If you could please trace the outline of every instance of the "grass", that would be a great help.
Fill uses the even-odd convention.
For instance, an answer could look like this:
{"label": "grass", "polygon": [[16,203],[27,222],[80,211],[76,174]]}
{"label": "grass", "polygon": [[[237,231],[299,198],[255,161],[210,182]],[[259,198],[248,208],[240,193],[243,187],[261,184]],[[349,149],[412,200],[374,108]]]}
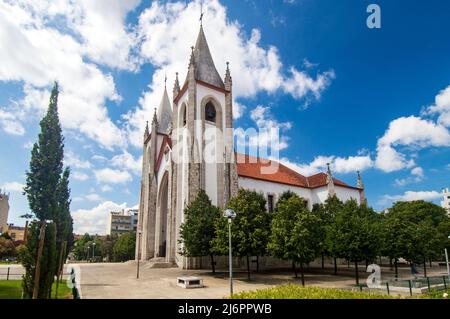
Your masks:
{"label": "grass", "polygon": [[396,299],[397,297],[386,295],[373,293],[357,292],[347,290],[328,288],[308,287],[304,287],[294,284],[286,284],[271,288],[244,292],[239,293],[232,296],[233,299]]}
{"label": "grass", "polygon": [[18,262],[16,261],[8,261],[2,260],[1,262],[0,260],[0,265],[5,265],[14,264],[18,264]]}
{"label": "grass", "polygon": [[[0,299],[21,299],[22,293],[22,280],[0,280]],[[65,283],[63,280],[59,285],[58,290],[58,299],[72,299],[72,294],[71,290]],[[52,289],[52,299],[55,293],[56,283],[54,283]]]}
{"label": "grass", "polygon": [[[450,299],[450,289],[445,289],[447,290],[432,290],[431,292],[424,294],[419,297],[422,299]],[[445,293],[449,296],[445,297],[444,298],[444,294]]]}

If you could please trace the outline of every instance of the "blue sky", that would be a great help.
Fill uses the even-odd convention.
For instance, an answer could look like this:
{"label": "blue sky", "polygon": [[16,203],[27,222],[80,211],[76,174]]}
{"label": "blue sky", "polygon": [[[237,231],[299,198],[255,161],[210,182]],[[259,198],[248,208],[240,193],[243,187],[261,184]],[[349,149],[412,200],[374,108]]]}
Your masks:
{"label": "blue sky", "polygon": [[[230,61],[235,101],[235,127],[281,128],[282,138],[278,149],[282,161],[306,175],[324,170],[329,160],[337,177],[350,184],[356,184],[356,170],[361,170],[369,203],[379,211],[397,200],[425,199],[440,203],[440,188],[450,186],[450,44],[448,40],[450,3],[438,0],[424,2],[404,1],[301,0],[293,1],[205,1],[204,29],[219,73],[224,75],[225,61]],[[60,113],[66,142],[66,164],[71,166],[72,207],[76,232],[105,232],[107,211],[137,205],[139,191],[142,132],[145,121],[151,119],[153,108],[159,104],[166,74],[170,93],[176,71],[180,73],[180,81],[184,80],[191,46],[197,37],[200,2],[100,1],[14,1],[0,0],[0,41],[4,49],[0,54],[0,187],[11,194],[10,223],[23,224],[19,216],[28,212],[28,205],[20,190],[24,182],[30,156],[30,145],[36,141],[39,121],[45,111],[52,82],[56,79],[61,85]],[[382,29],[370,29],[366,27],[367,5],[375,2],[381,6]]]}

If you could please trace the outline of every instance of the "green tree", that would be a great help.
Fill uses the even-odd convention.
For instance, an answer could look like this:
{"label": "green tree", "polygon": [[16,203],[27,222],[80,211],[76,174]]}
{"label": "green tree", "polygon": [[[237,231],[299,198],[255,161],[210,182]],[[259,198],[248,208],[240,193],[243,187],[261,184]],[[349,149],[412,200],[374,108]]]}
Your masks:
{"label": "green tree", "polygon": [[447,237],[450,230],[450,224],[445,209],[432,203],[419,200],[421,201],[401,202],[396,202],[384,217],[383,223],[382,244],[382,250],[384,254],[394,259],[396,277],[398,277],[397,260],[402,257],[412,262],[420,263],[424,262],[424,273],[426,276],[426,261],[431,259],[440,257],[448,241]]}
{"label": "green tree", "polygon": [[136,232],[130,232],[124,234],[120,236],[119,237],[113,248],[113,253],[115,262],[116,261],[126,261],[134,259],[135,255]]}
{"label": "green tree", "polygon": [[379,245],[378,233],[373,210],[364,205],[359,206],[355,199],[351,199],[344,203],[341,210],[337,212],[334,222],[330,224],[328,228],[326,241],[332,255],[338,257],[347,259],[355,264],[355,276],[356,284],[359,285],[359,281],[358,262],[365,260],[371,260],[375,259],[378,253]]}
{"label": "green tree", "polygon": [[[56,225],[57,232],[56,233],[56,246],[58,250],[58,261],[62,258],[62,261],[66,259],[69,251],[71,250],[73,242],[73,221],[70,212],[70,206],[71,202],[69,184],[70,168],[67,167],[63,172],[62,177],[59,182],[56,192],[58,209],[58,213],[54,217],[54,221]],[[64,249],[64,243],[66,243],[65,252]],[[57,268],[56,273],[59,273]],[[62,257],[61,254],[65,254]],[[56,265],[58,267],[61,265]]]}
{"label": "green tree", "polygon": [[[1,235],[0,236],[0,259],[7,257],[11,257],[15,255],[16,253],[16,251],[14,243],[10,238],[8,238],[3,234]],[[7,233],[4,234],[7,235]]]}
{"label": "green tree", "polygon": [[[254,191],[239,189],[237,196],[229,200],[228,207],[236,212],[236,216],[232,223],[232,251],[234,256],[241,257],[246,257],[247,265],[247,274],[250,281],[250,265],[249,256],[264,256],[267,251],[267,245],[269,237],[270,227],[270,215],[266,210],[266,202],[263,195]],[[228,254],[228,223],[226,218],[219,218],[216,224],[216,237],[213,241],[214,250],[217,254],[224,255]]]}
{"label": "green tree", "polygon": [[88,259],[87,252],[88,251],[87,246],[93,239],[88,233],[85,233],[81,238],[74,243],[73,251],[75,259],[78,260],[86,260]]}
{"label": "green tree", "polygon": [[[62,189],[67,185],[62,185],[61,181],[67,179],[64,183],[68,184],[68,171],[63,176],[63,150],[64,146],[58,114],[58,85],[56,82],[51,93],[49,105],[47,112],[40,122],[41,131],[38,137],[38,142],[34,144],[31,153],[30,167],[26,174],[26,184],[24,191],[27,197],[31,211],[39,222],[33,227],[37,228],[48,220],[55,222],[47,226],[44,244],[45,258],[41,258],[41,282],[43,286],[38,289],[43,291],[39,293],[40,298],[47,298],[50,292],[46,294],[57,272],[57,265],[56,240],[60,243],[67,234],[61,229],[67,229],[67,213],[64,208],[71,200],[67,197],[63,202],[64,195]],[[27,240],[26,247],[30,258],[24,258],[24,266],[27,272],[24,281],[24,287],[30,290],[29,279],[35,274],[29,273],[35,265],[25,264],[31,261],[35,262],[37,251],[31,247],[37,247],[38,236],[35,234]]]}
{"label": "green tree", "polygon": [[[40,266],[39,288],[38,297],[40,299],[46,299],[50,297],[51,289],[54,280],[56,264],[57,264],[55,256],[56,254],[56,227],[54,223],[49,223],[45,229],[45,244],[43,247]],[[41,226],[39,222],[32,222],[29,228],[26,245],[20,252],[19,259],[25,269],[25,275],[23,275],[22,285],[24,294],[24,298],[31,298],[33,294],[35,278],[37,252],[39,243],[39,235]]]}
{"label": "green tree", "polygon": [[337,213],[342,210],[343,202],[335,195],[329,196],[323,204],[317,204],[313,206],[313,213],[317,215],[321,221],[321,231],[319,235],[320,236],[321,250],[322,264],[322,268],[324,268],[324,256],[329,255],[333,257],[334,263],[334,275],[337,275],[337,260],[336,256],[331,253],[332,249],[328,247],[326,239],[327,233],[330,229],[330,224],[334,223]]}
{"label": "green tree", "polygon": [[221,212],[218,208],[211,204],[211,201],[204,190],[200,190],[197,195],[196,199],[185,208],[185,221],[180,228],[181,242],[183,243],[182,247],[181,254],[188,257],[193,257],[210,256],[212,269],[212,272],[215,273],[214,251],[213,252],[212,242],[215,237],[215,227],[217,220],[221,218]]}
{"label": "green tree", "polygon": [[320,218],[308,210],[305,200],[294,194],[290,196],[285,196],[278,201],[276,210],[271,223],[271,233],[268,248],[272,255],[280,259],[292,261],[295,275],[297,278],[296,263],[300,263],[301,278],[303,287],[305,285],[303,265],[312,261],[317,257],[320,251]]}

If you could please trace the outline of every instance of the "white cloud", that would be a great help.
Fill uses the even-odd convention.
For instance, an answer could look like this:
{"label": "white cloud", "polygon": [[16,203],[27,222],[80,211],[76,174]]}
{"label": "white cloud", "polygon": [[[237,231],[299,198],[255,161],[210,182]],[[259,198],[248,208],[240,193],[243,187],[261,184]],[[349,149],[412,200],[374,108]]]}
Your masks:
{"label": "white cloud", "polygon": [[315,157],[313,161],[309,163],[295,163],[290,161],[286,158],[281,158],[281,163],[302,174],[308,176],[316,174],[320,172],[326,171],[327,163],[331,163],[332,172],[344,174],[349,173],[354,173],[357,171],[363,171],[373,167],[373,162],[369,155],[363,155],[359,156],[340,157],[332,156],[319,156]]}
{"label": "white cloud", "polygon": [[[125,141],[120,130],[110,119],[105,105],[107,100],[119,102],[121,98],[117,93],[112,76],[104,73],[95,64],[86,62],[84,58],[90,52],[86,48],[92,43],[77,34],[72,35],[70,31],[63,33],[64,25],[76,32],[77,22],[81,25],[86,19],[83,8],[72,2],[61,0],[54,3],[49,1],[30,1],[23,0],[12,2],[0,2],[0,41],[5,48],[14,48],[14,50],[0,50],[0,81],[23,81],[24,98],[15,105],[10,106],[9,112],[15,116],[22,124],[39,111],[44,110],[48,104],[48,89],[56,79],[61,85],[59,109],[62,126],[66,129],[78,131],[96,141],[102,146],[110,149],[117,146],[123,146]],[[92,7],[90,13],[100,19],[109,10],[95,11]],[[55,25],[59,26],[60,30],[55,29]],[[20,132],[17,125],[15,132]],[[111,4],[110,8],[118,7]],[[103,9],[100,5],[96,9]]]}
{"label": "white cloud", "polygon": [[71,175],[75,180],[84,181],[88,180],[89,178],[90,177],[86,174],[81,172],[75,171],[71,173]]}
{"label": "white cloud", "polygon": [[107,161],[107,158],[101,155],[95,154],[97,155],[93,155],[92,158],[93,160],[102,162]]}
{"label": "white cloud", "polygon": [[435,191],[406,191],[404,194],[400,195],[384,195],[380,198],[379,203],[379,204],[383,205],[394,202],[401,201],[413,201],[418,200],[433,201],[438,199],[442,197],[442,193]]}
{"label": "white cloud", "polygon": [[414,166],[414,160],[408,157],[404,154],[395,149],[395,147],[402,146],[414,147],[420,149],[433,146],[435,147],[450,146],[450,134],[444,126],[415,116],[401,117],[391,122],[388,129],[385,133],[383,137],[378,140],[377,147],[376,167],[386,172],[390,172]]}
{"label": "white cloud", "polygon": [[105,169],[95,170],[94,172],[96,179],[98,183],[111,184],[123,184],[131,181],[132,180],[132,176],[127,171],[115,170],[108,168],[103,168]]}
{"label": "white cloud", "polygon": [[125,170],[128,170],[137,175],[141,174],[142,164],[142,156],[136,160],[129,152],[125,151],[123,153],[119,155],[115,155],[111,160],[111,165]]}
{"label": "white cloud", "polygon": [[[238,128],[235,132],[237,139],[238,146],[254,149],[258,148],[259,152],[270,151],[273,156],[275,152],[277,155],[279,151],[288,147],[288,143],[289,137],[282,135],[285,131],[290,129],[293,125],[289,122],[280,122],[276,120],[270,112],[270,107],[259,105],[254,109],[252,110],[250,116],[257,126],[258,131],[250,129],[250,130],[244,132],[243,128]],[[253,132],[256,134],[248,134]]]}
{"label": "white cloud", "polygon": [[290,70],[292,77],[288,79],[284,82],[283,87],[285,92],[289,93],[295,98],[299,99],[304,97],[311,93],[316,99],[320,99],[322,93],[331,83],[331,82],[335,77],[334,71],[328,71],[317,75],[316,79],[314,79],[305,72],[299,71],[293,67],[291,67]]}
{"label": "white cloud", "polygon": [[[260,42],[261,34],[258,29],[252,29],[249,35],[243,31],[243,26],[236,21],[230,21],[227,17],[227,9],[216,0],[204,1],[204,29],[214,61],[220,75],[225,75],[226,61],[230,61],[230,67],[233,78],[233,96],[237,99],[245,97],[253,97],[259,92],[266,92],[271,94],[281,90],[292,95],[298,99],[304,98],[310,95],[314,98],[319,98],[322,91],[330,83],[332,71],[317,74],[314,78],[292,66],[285,73],[277,48],[273,46],[264,47]],[[190,53],[190,47],[195,44],[199,26],[193,19],[200,11],[200,0],[187,3],[183,2],[171,2],[163,4],[156,1],[152,2],[151,7],[143,11],[139,18],[138,32],[142,40],[141,55],[157,69],[153,74],[149,89],[140,100],[140,106],[126,115],[128,137],[130,142],[137,147],[141,147],[142,135],[146,120],[151,119],[155,103],[159,102],[162,96],[165,74],[167,74],[169,83],[173,83],[175,72],[179,72],[181,84],[185,80]],[[240,104],[235,103],[234,114],[236,119],[242,114]]]}
{"label": "white cloud", "polygon": [[101,201],[102,199],[103,198],[99,195],[95,193],[92,193],[85,196],[85,198],[89,201]]}
{"label": "white cloud", "polygon": [[18,182],[5,182],[0,188],[1,189],[4,191],[9,192],[18,192],[22,193],[25,186],[25,185]]}
{"label": "white cloud", "polygon": [[103,192],[109,192],[113,190],[114,189],[110,186],[108,185],[104,185],[102,186],[101,186],[100,190]]}
{"label": "white cloud", "polygon": [[447,88],[443,90],[436,96],[435,100],[435,104],[431,106],[428,108],[426,113],[431,114],[436,114],[439,116],[438,119],[438,123],[447,127],[450,127],[450,86],[447,87]]}
{"label": "white cloud", "polygon": [[401,187],[408,185],[408,184],[420,182],[424,179],[424,172],[422,168],[420,167],[414,167],[411,171],[411,176],[401,179],[396,179],[395,178],[394,185]]}
{"label": "white cloud", "polygon": [[79,209],[71,213],[74,221],[74,232],[77,234],[82,234],[86,233],[95,234],[99,234],[101,235],[106,234],[108,218],[109,213],[112,211],[118,211],[127,207],[126,203],[118,204],[111,201],[106,201],[96,206],[91,209]]}
{"label": "white cloud", "polygon": [[69,150],[65,152],[64,163],[67,166],[73,167],[74,168],[87,169],[91,168],[91,163],[88,161],[84,161],[79,158],[74,152]]}
{"label": "white cloud", "polygon": [[25,134],[25,129],[18,119],[16,115],[0,108],[0,126],[6,134],[15,135],[21,136]]}

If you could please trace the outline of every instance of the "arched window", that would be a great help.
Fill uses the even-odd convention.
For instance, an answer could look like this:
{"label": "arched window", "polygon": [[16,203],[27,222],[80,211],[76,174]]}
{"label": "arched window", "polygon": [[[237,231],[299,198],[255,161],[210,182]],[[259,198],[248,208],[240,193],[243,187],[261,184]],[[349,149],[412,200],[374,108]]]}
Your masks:
{"label": "arched window", "polygon": [[205,120],[208,121],[212,122],[216,122],[216,111],[214,105],[210,102],[208,102],[205,107]]}
{"label": "arched window", "polygon": [[184,127],[186,124],[186,107],[187,106],[183,105],[182,117],[183,121],[183,123],[182,121]]}

